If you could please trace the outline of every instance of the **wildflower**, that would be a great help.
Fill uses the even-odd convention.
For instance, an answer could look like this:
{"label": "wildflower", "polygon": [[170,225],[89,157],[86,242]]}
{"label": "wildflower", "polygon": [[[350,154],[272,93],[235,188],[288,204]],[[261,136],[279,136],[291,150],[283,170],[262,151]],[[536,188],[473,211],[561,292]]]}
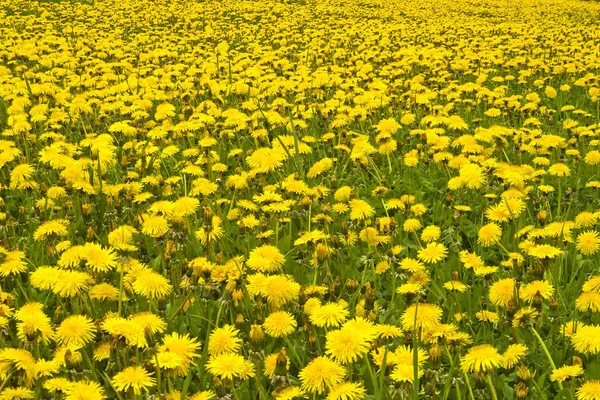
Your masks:
{"label": "wildflower", "polygon": [[64,400],[102,400],[106,399],[104,391],[100,385],[96,382],[90,381],[77,381],[79,382],[74,382],[64,388],[65,395]]}
{"label": "wildflower", "polygon": [[278,393],[274,395],[275,399],[280,400],[292,400],[298,398],[302,398],[306,397],[304,392],[300,387],[296,386],[291,386],[284,389]]}
{"label": "wildflower", "polygon": [[182,376],[187,375],[190,363],[191,363],[192,359],[198,356],[197,352],[200,346],[200,344],[195,339],[190,338],[188,334],[181,335],[175,332],[164,336],[161,343],[158,348],[158,352],[169,352],[175,354],[180,357],[183,361],[180,366],[179,373]]}
{"label": "wildflower", "polygon": [[429,329],[436,326],[440,323],[443,311],[437,305],[425,303],[421,303],[417,304],[414,304],[408,307],[401,316],[401,321],[403,329],[407,331],[413,331],[414,329],[421,328]]}
{"label": "wildflower", "polygon": [[150,299],[162,298],[171,293],[172,287],[166,278],[159,274],[151,270],[145,270],[136,276],[135,280],[132,285],[134,291],[138,294]]}
{"label": "wildflower", "polygon": [[587,231],[582,233],[577,236],[576,247],[582,254],[587,255],[592,255],[596,253],[600,247],[600,240],[598,237],[598,233],[594,231]]}
{"label": "wildflower", "polygon": [[358,383],[350,382],[344,382],[335,386],[330,389],[326,400],[361,400],[365,398],[366,394],[365,389],[362,384]]}
{"label": "wildflower", "polygon": [[131,366],[133,367],[128,367],[114,376],[112,380],[112,385],[119,391],[127,391],[131,388],[135,395],[140,395],[142,391],[146,391],[151,387],[155,386],[156,382],[146,370],[138,366]]}
{"label": "wildflower", "polygon": [[245,359],[240,355],[233,353],[223,353],[212,357],[211,357],[206,365],[206,369],[213,375],[223,379],[228,379],[232,380],[235,378],[246,379],[255,375],[253,364]]}
{"label": "wildflower", "polygon": [[310,321],[317,326],[322,327],[333,327],[340,326],[345,320],[349,314],[346,304],[334,303],[328,303],[317,307],[310,312]]}
{"label": "wildflower", "polygon": [[507,307],[514,299],[514,280],[511,278],[507,278],[496,282],[492,284],[489,290],[489,297],[491,302],[495,305],[503,307]]}
{"label": "wildflower", "polygon": [[600,351],[600,326],[596,325],[579,326],[577,330],[571,337],[571,342],[576,351],[586,354],[598,354]]}
{"label": "wildflower", "polygon": [[427,244],[427,246],[418,251],[417,257],[422,261],[428,263],[432,263],[434,264],[439,262],[446,258],[447,253],[447,249],[444,245],[440,243],[433,242]]}
{"label": "wildflower", "polygon": [[520,294],[520,298],[525,301],[532,302],[537,295],[541,296],[543,299],[548,300],[554,293],[554,287],[548,281],[537,280],[533,281],[521,288]]}
{"label": "wildflower", "polygon": [[216,328],[209,336],[208,351],[210,355],[219,355],[225,353],[233,353],[239,351],[241,344],[241,339],[238,337],[239,331],[230,325],[226,325],[220,328]]}
{"label": "wildflower", "polygon": [[326,354],[333,357],[337,361],[343,363],[343,364],[356,361],[358,358],[367,353],[370,348],[369,338],[363,335],[362,332],[345,328],[328,332],[326,338]]}
{"label": "wildflower", "polygon": [[526,355],[528,350],[526,345],[521,344],[512,344],[508,346],[508,347],[502,355],[503,359],[502,366],[505,368],[511,368],[518,364]]}
{"label": "wildflower", "polygon": [[297,324],[295,319],[290,313],[283,311],[278,311],[270,314],[265,320],[263,326],[267,334],[274,337],[281,337],[286,336],[294,332],[296,328]]}
{"label": "wildflower", "polygon": [[168,221],[164,217],[159,215],[151,216],[144,219],[142,226],[142,233],[151,237],[156,238],[164,236],[168,232],[169,228]]}
{"label": "wildflower", "polygon": [[428,243],[436,241],[440,238],[441,234],[441,229],[438,227],[434,225],[430,225],[423,229],[421,233],[421,238],[424,242]]}
{"label": "wildflower", "polygon": [[503,357],[498,352],[496,348],[488,344],[471,347],[461,359],[461,370],[464,372],[474,372],[480,374],[484,374],[489,372],[503,364]]}
{"label": "wildflower", "polygon": [[8,387],[0,392],[0,400],[23,400],[34,399],[34,391],[24,387],[13,387],[15,388]]}
{"label": "wildflower", "polygon": [[571,378],[575,378],[584,374],[584,371],[581,365],[574,365],[570,366],[566,365],[553,370],[549,380],[554,381],[563,382]]}
{"label": "wildflower", "polygon": [[600,380],[589,380],[579,387],[577,391],[577,400],[595,400],[600,399]]}
{"label": "wildflower", "polygon": [[349,205],[351,210],[350,219],[355,220],[363,220],[370,217],[374,215],[375,211],[371,205],[365,201],[359,199],[355,199],[350,201]]}
{"label": "wildflower", "polygon": [[264,245],[252,250],[246,263],[247,266],[252,269],[261,272],[272,272],[278,270],[285,262],[285,258],[276,246]]}
{"label": "wildflower", "polygon": [[500,226],[495,223],[489,223],[480,228],[478,234],[478,238],[477,242],[484,247],[489,247],[499,242],[502,234],[502,230]]}
{"label": "wildflower", "polygon": [[63,344],[68,346],[73,345],[77,347],[82,347],[93,339],[94,335],[93,333],[94,327],[93,321],[87,317],[82,315],[74,315],[66,318],[56,330],[56,336],[59,344]]}
{"label": "wildflower", "polygon": [[329,390],[342,382],[345,372],[344,367],[326,357],[322,356],[311,360],[300,372],[299,376],[302,389],[313,393],[321,394],[327,389]]}
{"label": "wildflower", "polygon": [[527,306],[528,307],[523,307],[518,310],[513,317],[513,327],[520,327],[524,326],[529,322],[535,320],[539,316],[539,312],[535,308]]}

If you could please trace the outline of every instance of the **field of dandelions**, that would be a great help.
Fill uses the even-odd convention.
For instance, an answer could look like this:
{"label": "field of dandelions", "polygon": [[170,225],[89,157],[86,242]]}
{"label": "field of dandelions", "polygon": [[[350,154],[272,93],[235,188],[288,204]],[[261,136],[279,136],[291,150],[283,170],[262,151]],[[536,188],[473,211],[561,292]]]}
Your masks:
{"label": "field of dandelions", "polygon": [[0,400],[42,399],[77,400],[252,400],[538,399],[600,400],[600,28],[600,2],[572,0],[229,0],[3,0],[0,9]]}

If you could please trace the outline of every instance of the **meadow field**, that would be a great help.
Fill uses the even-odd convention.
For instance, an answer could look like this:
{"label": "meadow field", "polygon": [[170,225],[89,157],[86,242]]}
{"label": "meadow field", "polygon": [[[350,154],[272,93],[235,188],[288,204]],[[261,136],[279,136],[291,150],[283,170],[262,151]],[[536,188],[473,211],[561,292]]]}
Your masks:
{"label": "meadow field", "polygon": [[0,400],[45,399],[74,400],[262,400],[529,399],[600,400],[600,2],[572,0],[205,0],[2,0],[0,8]]}

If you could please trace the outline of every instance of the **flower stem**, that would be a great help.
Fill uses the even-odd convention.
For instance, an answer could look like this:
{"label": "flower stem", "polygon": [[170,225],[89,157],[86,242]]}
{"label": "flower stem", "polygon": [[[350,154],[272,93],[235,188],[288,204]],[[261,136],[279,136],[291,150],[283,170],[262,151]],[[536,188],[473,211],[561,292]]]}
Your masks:
{"label": "flower stem", "polygon": [[489,387],[492,400],[497,400],[497,394],[495,388],[491,379],[491,375],[489,374],[487,374],[485,379]]}
{"label": "flower stem", "polygon": [[[534,336],[536,337],[540,344],[553,370],[557,368],[543,340],[540,336],[536,329],[532,326],[531,325],[531,330]],[[561,391],[563,387],[562,382],[558,381],[557,381],[558,386]]]}
{"label": "flower stem", "polygon": [[469,377],[466,373],[463,373],[465,381],[466,384],[468,389],[469,395],[470,400],[475,400],[471,386],[470,382]]}

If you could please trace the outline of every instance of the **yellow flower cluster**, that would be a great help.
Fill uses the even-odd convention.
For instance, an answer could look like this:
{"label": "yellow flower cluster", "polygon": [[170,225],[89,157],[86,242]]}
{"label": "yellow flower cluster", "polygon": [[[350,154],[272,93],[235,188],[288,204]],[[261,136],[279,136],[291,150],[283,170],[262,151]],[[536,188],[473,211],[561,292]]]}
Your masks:
{"label": "yellow flower cluster", "polygon": [[234,0],[226,2],[147,0],[4,0],[0,14],[0,400],[50,398],[89,400],[139,398],[203,400],[251,398],[353,400],[439,397],[460,399],[497,396],[600,399],[600,384],[595,370],[600,352],[599,200],[600,178],[600,35],[596,32],[600,4],[578,0],[337,0]]}

